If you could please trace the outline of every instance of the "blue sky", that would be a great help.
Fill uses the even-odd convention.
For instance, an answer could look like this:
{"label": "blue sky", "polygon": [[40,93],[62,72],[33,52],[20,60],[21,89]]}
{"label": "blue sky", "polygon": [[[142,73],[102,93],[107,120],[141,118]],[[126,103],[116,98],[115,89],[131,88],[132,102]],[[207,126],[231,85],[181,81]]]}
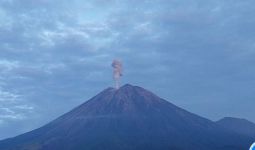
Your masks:
{"label": "blue sky", "polygon": [[255,16],[255,0],[249,0],[126,0],[75,0],[71,2],[67,0],[0,0],[0,139],[11,137],[36,128],[44,124],[84,102],[102,90],[113,85],[111,63],[114,58],[120,58],[124,64],[124,74],[122,82],[141,86],[152,91],[158,95],[183,108],[212,120],[217,120],[223,117],[228,116],[245,118],[254,122],[255,88]]}

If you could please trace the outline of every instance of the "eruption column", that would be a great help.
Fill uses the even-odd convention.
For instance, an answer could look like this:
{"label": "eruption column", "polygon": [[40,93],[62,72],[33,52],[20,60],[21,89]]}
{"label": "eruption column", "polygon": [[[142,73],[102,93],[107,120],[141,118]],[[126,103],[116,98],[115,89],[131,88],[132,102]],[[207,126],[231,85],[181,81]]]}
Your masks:
{"label": "eruption column", "polygon": [[113,77],[115,81],[115,88],[118,89],[119,89],[120,85],[120,78],[122,75],[122,64],[120,60],[115,59],[115,61],[114,59],[112,63],[113,71]]}

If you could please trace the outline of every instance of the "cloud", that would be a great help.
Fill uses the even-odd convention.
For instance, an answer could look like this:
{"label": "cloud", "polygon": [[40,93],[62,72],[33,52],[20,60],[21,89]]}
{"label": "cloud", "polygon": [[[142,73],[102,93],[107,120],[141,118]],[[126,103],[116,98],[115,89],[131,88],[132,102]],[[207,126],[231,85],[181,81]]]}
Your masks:
{"label": "cloud", "polygon": [[26,103],[26,101],[22,99],[22,96],[17,94],[0,90],[0,116],[1,124],[7,123],[11,121],[16,121],[23,120],[27,117],[29,117],[30,113],[33,113],[33,107],[29,105],[32,105],[30,104],[25,105],[22,103]]}
{"label": "cloud", "polygon": [[16,102],[19,97],[20,96],[9,92],[8,92],[0,90],[0,101],[3,102],[8,102],[13,103],[11,102]]}

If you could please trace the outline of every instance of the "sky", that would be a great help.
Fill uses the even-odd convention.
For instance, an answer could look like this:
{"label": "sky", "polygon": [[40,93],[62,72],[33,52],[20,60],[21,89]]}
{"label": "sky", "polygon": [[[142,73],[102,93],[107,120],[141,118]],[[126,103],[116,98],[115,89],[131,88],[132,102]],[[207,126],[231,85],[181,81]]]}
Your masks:
{"label": "sky", "polygon": [[239,117],[255,122],[255,70],[254,66],[255,62],[255,0],[138,0],[71,0],[12,0],[0,0],[0,139],[12,137],[39,127],[76,107],[106,88],[114,85],[111,64],[113,59],[118,58],[123,62],[123,71],[122,84],[127,83],[143,87],[174,104],[196,114],[215,121],[225,117]]}

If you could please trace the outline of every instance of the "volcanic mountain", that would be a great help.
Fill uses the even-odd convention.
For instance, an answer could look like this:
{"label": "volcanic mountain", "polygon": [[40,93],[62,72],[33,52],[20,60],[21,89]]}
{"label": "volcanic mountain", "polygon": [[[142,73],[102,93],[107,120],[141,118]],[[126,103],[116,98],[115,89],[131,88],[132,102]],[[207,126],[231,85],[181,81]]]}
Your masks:
{"label": "volcanic mountain", "polygon": [[172,104],[167,101],[140,87],[129,85],[125,85],[118,89],[108,88],[83,104],[46,125],[40,128],[16,137],[0,141],[0,150],[247,150],[253,141],[253,139],[237,133],[226,130],[217,124],[209,120],[191,113]]}

